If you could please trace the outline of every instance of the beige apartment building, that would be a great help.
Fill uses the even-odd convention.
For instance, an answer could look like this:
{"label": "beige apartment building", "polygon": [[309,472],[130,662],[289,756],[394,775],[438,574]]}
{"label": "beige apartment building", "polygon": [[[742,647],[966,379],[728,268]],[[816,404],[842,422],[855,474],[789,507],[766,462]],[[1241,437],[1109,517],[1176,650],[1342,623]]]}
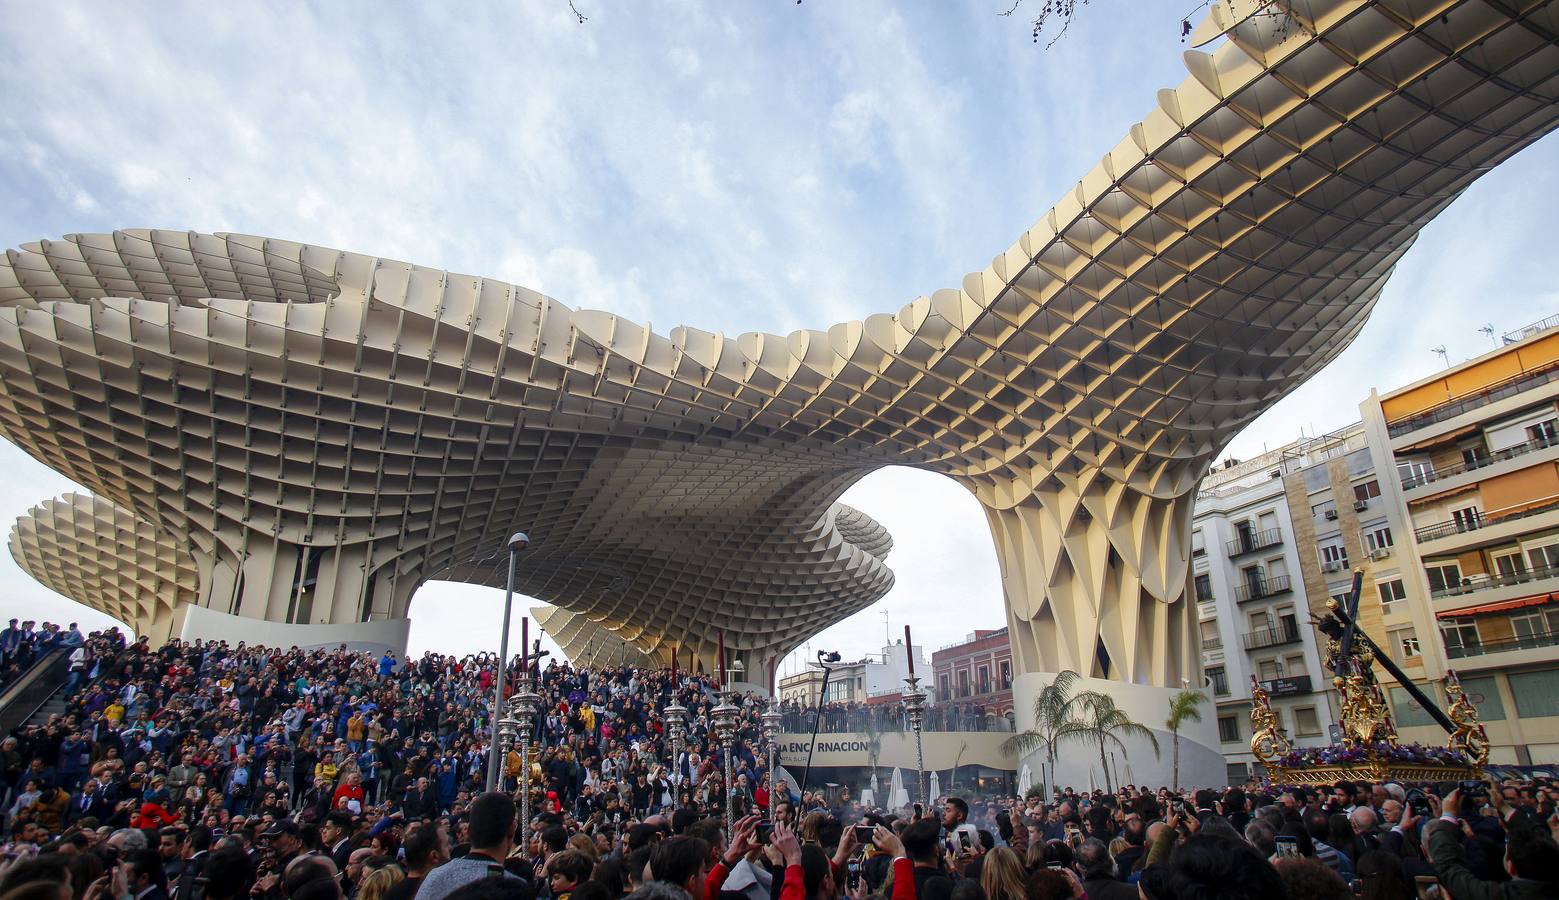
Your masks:
{"label": "beige apartment building", "polygon": [[[1494,745],[1491,762],[1514,764],[1559,762],[1559,405],[1559,316],[1505,335],[1502,347],[1386,394],[1372,393],[1360,408],[1377,470],[1394,475],[1379,479],[1404,583],[1379,592],[1382,629],[1391,654],[1415,677],[1421,675],[1439,698],[1445,669],[1454,669],[1479,707]],[[1438,740],[1438,728],[1396,687],[1390,697],[1399,728],[1413,739]]]}

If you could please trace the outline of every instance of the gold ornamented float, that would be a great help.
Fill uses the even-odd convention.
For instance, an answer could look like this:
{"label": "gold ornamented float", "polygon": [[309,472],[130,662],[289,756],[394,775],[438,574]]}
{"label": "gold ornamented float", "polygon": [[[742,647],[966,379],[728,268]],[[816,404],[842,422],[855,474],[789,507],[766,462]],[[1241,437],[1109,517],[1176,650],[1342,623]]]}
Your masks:
{"label": "gold ornamented float", "polygon": [[[1464,692],[1454,671],[1447,671],[1443,687],[1450,704],[1444,713],[1355,625],[1361,575],[1357,572],[1346,609],[1334,599],[1327,604],[1330,614],[1317,625],[1327,637],[1327,668],[1334,673],[1333,682],[1340,698],[1339,742],[1319,747],[1295,747],[1285,734],[1265,688],[1252,676],[1251,749],[1273,784],[1320,785],[1345,780],[1423,782],[1480,779],[1491,747],[1476,709]],[[1378,661],[1450,736],[1444,747],[1400,742],[1385,697],[1372,669]]]}

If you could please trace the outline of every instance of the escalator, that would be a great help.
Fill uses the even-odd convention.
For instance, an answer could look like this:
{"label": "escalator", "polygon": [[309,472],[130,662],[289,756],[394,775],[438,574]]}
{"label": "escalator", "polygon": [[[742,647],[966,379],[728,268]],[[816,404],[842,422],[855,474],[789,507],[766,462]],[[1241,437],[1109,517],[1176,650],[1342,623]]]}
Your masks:
{"label": "escalator", "polygon": [[56,705],[61,712],[64,707],[63,689],[69,675],[69,649],[56,648],[39,657],[30,668],[0,692],[0,735],[6,735],[40,715],[45,716]]}

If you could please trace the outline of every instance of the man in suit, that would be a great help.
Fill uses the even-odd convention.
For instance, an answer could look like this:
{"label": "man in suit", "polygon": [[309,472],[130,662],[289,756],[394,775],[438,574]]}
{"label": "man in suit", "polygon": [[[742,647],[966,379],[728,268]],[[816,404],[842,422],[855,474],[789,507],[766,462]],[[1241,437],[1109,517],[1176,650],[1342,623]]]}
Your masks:
{"label": "man in suit", "polygon": [[112,815],[113,807],[101,790],[96,779],[88,779],[77,793],[71,797],[65,812],[64,823],[67,828],[85,818],[93,818],[100,822],[105,821]]}
{"label": "man in suit", "polygon": [[329,813],[321,827],[320,834],[326,852],[336,864],[339,871],[344,871],[354,848],[352,839],[354,822],[352,814],[337,810]]}
{"label": "man in suit", "polygon": [[169,900],[161,857],[156,850],[142,849],[128,853],[122,862],[123,872],[132,900]]}

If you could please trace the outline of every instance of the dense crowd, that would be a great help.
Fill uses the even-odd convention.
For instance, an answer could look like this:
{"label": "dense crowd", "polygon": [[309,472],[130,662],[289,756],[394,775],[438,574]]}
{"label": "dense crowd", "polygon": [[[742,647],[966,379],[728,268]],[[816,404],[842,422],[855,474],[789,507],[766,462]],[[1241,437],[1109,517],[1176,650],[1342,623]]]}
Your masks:
{"label": "dense crowd", "polygon": [[[708,724],[715,697],[706,678],[629,668],[577,669],[554,662],[533,669],[545,707],[533,724],[538,743],[528,772],[515,751],[502,758],[504,790],[483,794],[494,659],[427,655],[413,661],[353,652],[173,643],[158,649],[110,633],[92,634],[73,649],[67,713],[19,729],[0,744],[7,843],[0,867],[0,900],[337,900],[618,900],[1046,900],[1409,900],[1486,900],[1559,896],[1558,789],[1546,782],[1432,785],[1341,783],[1326,789],[1123,790],[969,802],[950,796],[929,809],[867,810],[843,792],[796,795],[782,780],[773,792],[758,749],[760,701],[743,697],[733,783],[725,784]],[[671,766],[660,710],[674,698],[692,711],[688,747]],[[533,800],[531,822],[519,823],[512,792],[524,788]],[[719,818],[728,795],[740,819],[728,834]]]}
{"label": "dense crowd", "polygon": [[9,686],[43,656],[57,648],[71,650],[81,646],[85,641],[76,623],[71,623],[64,630],[51,623],[44,623],[40,626],[33,620],[20,620],[13,618],[0,633],[0,691]]}

